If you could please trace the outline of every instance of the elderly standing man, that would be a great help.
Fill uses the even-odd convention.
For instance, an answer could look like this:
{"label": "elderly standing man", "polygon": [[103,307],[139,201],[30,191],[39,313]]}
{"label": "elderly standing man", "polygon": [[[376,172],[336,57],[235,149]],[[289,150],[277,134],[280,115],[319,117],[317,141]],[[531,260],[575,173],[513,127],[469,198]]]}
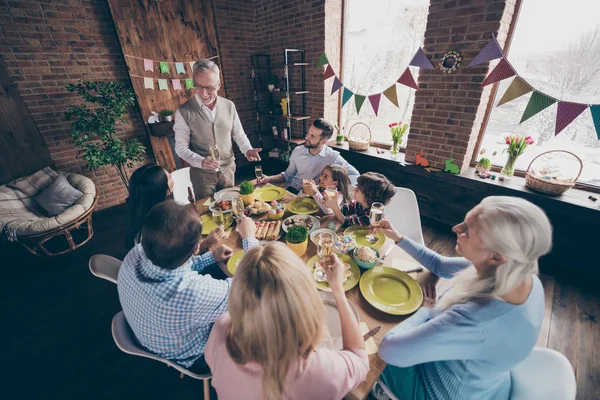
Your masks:
{"label": "elderly standing man", "polygon": [[[195,63],[193,69],[193,76],[195,91],[195,95],[179,107],[175,114],[174,130],[175,134],[175,151],[177,155],[191,166],[190,175],[196,200],[211,195],[216,191],[234,185],[235,163],[232,140],[236,142],[241,151],[249,161],[259,161],[261,148],[253,149],[243,129],[234,103],[227,99],[220,97],[217,93],[220,88],[220,77],[218,65],[209,60],[200,60]],[[210,150],[211,146],[216,146],[219,155],[217,160],[212,156]]]}

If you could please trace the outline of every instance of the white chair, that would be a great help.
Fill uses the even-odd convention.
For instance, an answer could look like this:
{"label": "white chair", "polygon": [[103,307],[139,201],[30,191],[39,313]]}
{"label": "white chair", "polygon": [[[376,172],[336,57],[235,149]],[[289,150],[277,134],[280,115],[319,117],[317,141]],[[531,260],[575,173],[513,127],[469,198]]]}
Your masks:
{"label": "white chair", "polygon": [[89,261],[89,268],[92,274],[100,278],[105,279],[116,284],[119,271],[122,262],[116,258],[106,255],[98,254],[91,257]]}
{"label": "white chair", "polygon": [[512,388],[510,396],[510,400],[575,400],[576,396],[576,381],[573,369],[568,359],[562,354],[552,349],[540,348],[534,348],[527,358],[517,365],[510,371],[512,384]]}
{"label": "white chair", "polygon": [[114,340],[120,350],[128,354],[148,358],[162,362],[176,369],[182,374],[189,376],[195,379],[199,379],[204,381],[204,400],[210,400],[210,382],[211,374],[204,375],[196,374],[188,370],[173,362],[146,351],[139,347],[134,338],[134,336],[125,318],[124,313],[121,311],[116,314],[112,321],[112,332]]}
{"label": "white chair", "polygon": [[189,204],[188,195],[188,187],[193,188],[190,176],[190,168],[186,167],[175,171],[171,173],[171,177],[174,181],[173,198],[176,203],[181,204]]}
{"label": "white chair", "polygon": [[396,193],[389,203],[385,208],[385,216],[396,230],[405,236],[420,244],[424,244],[418,203],[414,192],[408,188],[396,187]]}

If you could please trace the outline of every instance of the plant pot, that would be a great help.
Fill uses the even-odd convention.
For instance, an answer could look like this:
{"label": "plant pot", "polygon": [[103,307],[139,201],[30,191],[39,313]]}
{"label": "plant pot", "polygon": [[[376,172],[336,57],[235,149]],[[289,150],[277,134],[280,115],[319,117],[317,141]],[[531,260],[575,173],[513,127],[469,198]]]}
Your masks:
{"label": "plant pot", "polygon": [[300,257],[304,256],[307,250],[308,244],[308,237],[304,242],[300,243],[291,243],[286,240],[287,245],[294,253]]}
{"label": "plant pot", "polygon": [[167,115],[169,116],[163,116],[165,122],[171,122],[172,120],[172,115]]}
{"label": "plant pot", "polygon": [[255,194],[253,191],[253,193],[245,195],[240,195],[244,205],[247,206],[251,204],[255,201]]}
{"label": "plant pot", "polygon": [[269,91],[272,92],[274,91],[275,86],[274,84],[270,84],[267,86]]}
{"label": "plant pot", "polygon": [[479,174],[488,174],[490,170],[490,168],[488,168],[477,166],[476,169],[476,173]]}

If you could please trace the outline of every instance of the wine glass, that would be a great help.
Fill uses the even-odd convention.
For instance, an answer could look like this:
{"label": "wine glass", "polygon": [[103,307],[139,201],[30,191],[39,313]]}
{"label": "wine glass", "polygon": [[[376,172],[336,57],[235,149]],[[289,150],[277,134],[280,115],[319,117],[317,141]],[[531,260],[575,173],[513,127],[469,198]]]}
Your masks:
{"label": "wine glass", "polygon": [[[209,150],[212,157],[218,162],[219,162],[220,154],[217,145],[215,144],[216,145],[211,145]],[[218,168],[214,171],[220,171],[220,168]]]}
{"label": "wine glass", "polygon": [[237,217],[235,218],[238,219],[242,217],[244,212],[244,205],[242,200],[241,197],[236,197],[232,199],[232,210],[233,214]]}
{"label": "wine glass", "polygon": [[223,226],[224,226],[224,217],[223,212],[221,208],[216,207],[212,209],[212,218],[214,222],[219,228]]}
{"label": "wine glass", "polygon": [[[382,221],[384,217],[384,205],[379,202],[375,202],[371,205],[369,218],[370,220],[370,226],[376,228],[380,226]],[[372,234],[365,235],[366,240],[372,243],[376,243],[377,239],[376,235]]]}
{"label": "wine glass", "polygon": [[337,196],[337,187],[335,186],[326,186],[325,192],[328,196],[330,198],[336,198]]}
{"label": "wine glass", "polygon": [[321,260],[328,256],[332,253],[335,240],[334,232],[322,232],[319,236],[317,243],[317,254],[319,258],[316,264],[322,268],[319,262]]}
{"label": "wine glass", "polygon": [[260,185],[260,181],[263,176],[263,173],[261,165],[256,165],[255,168],[255,173],[257,180],[257,185]]}

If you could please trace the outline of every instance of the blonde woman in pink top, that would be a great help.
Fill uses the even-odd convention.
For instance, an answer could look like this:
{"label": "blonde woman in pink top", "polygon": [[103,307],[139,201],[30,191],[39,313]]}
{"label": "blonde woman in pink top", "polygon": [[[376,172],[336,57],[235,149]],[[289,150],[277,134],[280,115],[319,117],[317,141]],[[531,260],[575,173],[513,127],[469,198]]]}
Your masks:
{"label": "blonde woman in pink top", "polygon": [[215,322],[204,352],[206,361],[212,372],[212,383],[220,400],[237,399],[255,400],[304,399],[341,399],[365,379],[369,368],[368,358],[358,323],[354,318],[343,288],[344,266],[335,254],[324,261],[325,270],[338,306],[342,326],[343,350],[337,351],[317,347],[327,336],[324,305],[321,298],[317,292],[304,262],[282,243],[275,242],[249,250],[239,263],[228,298],[229,312],[223,315]]}

